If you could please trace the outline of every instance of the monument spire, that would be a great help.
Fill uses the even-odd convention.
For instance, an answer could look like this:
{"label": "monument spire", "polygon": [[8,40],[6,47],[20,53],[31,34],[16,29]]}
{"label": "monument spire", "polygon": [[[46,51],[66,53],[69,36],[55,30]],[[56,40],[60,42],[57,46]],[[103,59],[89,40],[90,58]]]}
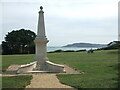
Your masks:
{"label": "monument spire", "polygon": [[43,8],[41,5],[40,7],[41,11]]}
{"label": "monument spire", "polygon": [[39,15],[38,24],[37,37],[38,38],[42,38],[46,39],[45,30],[44,17],[44,13],[42,9],[44,8],[41,6],[40,7]]}
{"label": "monument spire", "polygon": [[49,60],[48,59],[46,54],[47,50],[47,46],[45,45],[49,42],[48,41],[45,34],[45,30],[44,17],[44,13],[42,9],[44,8],[41,6],[40,5],[39,17],[38,22],[37,35],[34,41],[36,46],[36,53],[37,67],[38,70],[44,70],[45,66],[43,65],[45,65],[45,61]]}

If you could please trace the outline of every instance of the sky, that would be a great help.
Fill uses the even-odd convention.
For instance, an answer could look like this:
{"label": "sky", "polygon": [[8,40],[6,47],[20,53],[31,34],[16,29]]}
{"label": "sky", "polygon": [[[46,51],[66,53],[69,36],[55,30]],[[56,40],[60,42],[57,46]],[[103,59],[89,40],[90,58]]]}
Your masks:
{"label": "sky", "polygon": [[7,34],[13,30],[18,30],[24,28],[24,29],[28,29],[36,33],[37,31],[38,17],[38,13],[40,9],[40,6],[43,6],[44,15],[45,23],[45,27],[46,35],[49,41],[48,46],[63,46],[68,44],[84,42],[89,43],[103,44],[107,44],[112,41],[118,40],[118,1],[120,0],[1,0],[0,3],[0,21],[1,19],[0,25],[1,29],[0,36],[1,41],[3,41],[6,34]]}

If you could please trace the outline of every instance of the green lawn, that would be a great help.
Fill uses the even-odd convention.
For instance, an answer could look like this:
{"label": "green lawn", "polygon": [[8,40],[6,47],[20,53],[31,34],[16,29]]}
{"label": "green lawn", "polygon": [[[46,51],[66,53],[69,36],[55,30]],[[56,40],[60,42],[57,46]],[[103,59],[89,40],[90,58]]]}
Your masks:
{"label": "green lawn", "polygon": [[[117,86],[118,75],[117,77],[118,72],[117,68],[118,58],[117,50],[105,50],[103,51],[94,51],[96,52],[92,54],[88,54],[85,52],[70,52],[52,53],[48,53],[48,57],[50,61],[57,63],[67,64],[72,67],[85,73],[83,74],[79,74],[71,75],[73,74],[67,75],[57,75],[58,79],[59,77],[60,82],[77,88],[116,88]],[[11,64],[23,64],[28,63],[32,61],[35,55],[3,55],[3,70],[4,70]]]}
{"label": "green lawn", "polygon": [[36,55],[31,55],[33,54],[29,55],[3,55],[2,58],[2,70],[4,71],[12,64],[26,64],[30,62],[34,61],[34,56]]}
{"label": "green lawn", "polygon": [[[32,77],[31,75],[23,75],[21,76],[17,76],[5,77],[7,76],[3,77],[1,78],[3,78],[2,83],[2,87],[4,88],[26,88],[24,87],[30,84],[30,79],[31,81]],[[3,90],[4,90],[4,89],[3,88]],[[13,89],[11,89],[11,90],[12,90]]]}
{"label": "green lawn", "polygon": [[67,64],[72,67],[83,72],[84,72],[84,74],[68,75],[57,75],[61,83],[62,83],[78,88],[115,88],[117,87],[118,73],[118,57],[117,50],[107,50],[105,51],[96,51],[92,54],[88,54],[85,52],[71,52],[65,53],[67,52],[57,53],[52,53],[48,55],[50,60],[56,63],[63,63]]}
{"label": "green lawn", "polygon": [[[19,88],[15,90],[24,90],[25,86],[29,85],[30,83],[31,78],[32,80],[32,76],[30,75],[23,75],[21,76],[16,76],[8,77],[4,76],[6,77],[2,77],[2,85],[3,89],[1,90],[7,90],[8,88]],[[4,71],[12,64],[26,64],[34,60],[34,55],[3,55],[2,58],[2,71]],[[11,90],[13,89],[9,89]]]}

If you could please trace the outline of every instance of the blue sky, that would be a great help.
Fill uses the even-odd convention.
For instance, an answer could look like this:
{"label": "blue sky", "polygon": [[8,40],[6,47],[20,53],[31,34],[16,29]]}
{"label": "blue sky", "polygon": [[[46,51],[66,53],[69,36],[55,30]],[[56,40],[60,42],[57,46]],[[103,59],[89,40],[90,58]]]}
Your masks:
{"label": "blue sky", "polygon": [[1,40],[4,40],[5,35],[13,30],[18,30],[22,28],[31,30],[32,31],[37,32],[38,14],[39,8],[42,4],[44,12],[45,20],[46,35],[49,41],[48,46],[61,46],[72,43],[83,42],[105,44],[118,39],[118,1],[120,0],[35,0],[20,0],[22,1],[16,0],[1,0],[0,5],[1,14],[0,18],[2,19],[1,25],[2,29],[1,27],[2,32],[0,32],[1,36]]}

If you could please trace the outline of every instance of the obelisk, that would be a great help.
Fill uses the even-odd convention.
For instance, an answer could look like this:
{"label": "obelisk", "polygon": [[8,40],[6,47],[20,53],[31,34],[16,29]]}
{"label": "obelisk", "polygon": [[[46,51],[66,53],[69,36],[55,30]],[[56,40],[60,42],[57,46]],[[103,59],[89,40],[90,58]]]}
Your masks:
{"label": "obelisk", "polygon": [[35,42],[36,54],[35,58],[37,61],[36,71],[37,70],[46,70],[45,60],[46,62],[48,60],[46,51],[47,49],[47,45],[45,45],[49,42],[48,41],[45,34],[45,30],[44,15],[43,8],[41,5],[39,13],[38,26],[37,31],[37,35],[34,41]]}

